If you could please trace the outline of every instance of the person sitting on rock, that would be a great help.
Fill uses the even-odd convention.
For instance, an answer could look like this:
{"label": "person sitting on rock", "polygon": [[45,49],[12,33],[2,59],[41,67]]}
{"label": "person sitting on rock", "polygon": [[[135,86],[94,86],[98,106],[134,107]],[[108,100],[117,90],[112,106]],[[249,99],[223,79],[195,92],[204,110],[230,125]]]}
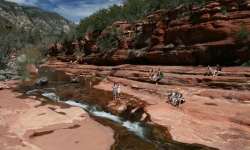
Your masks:
{"label": "person sitting on rock", "polygon": [[177,92],[176,92],[172,99],[174,99],[172,101],[172,105],[175,106],[176,106],[179,98],[180,98],[181,94],[180,94]]}
{"label": "person sitting on rock", "polygon": [[158,73],[157,72],[155,69],[153,72],[153,77],[151,78],[155,79],[156,78]]}
{"label": "person sitting on rock", "polygon": [[182,94],[178,92],[171,92],[168,96],[168,101],[165,102],[168,103],[169,103],[174,106],[179,106],[185,102],[185,100]]}
{"label": "person sitting on rock", "polygon": [[149,72],[149,78],[153,78],[154,74],[154,69],[152,68]]}
{"label": "person sitting on rock", "polygon": [[214,72],[213,76],[218,76],[218,75],[221,71],[221,66],[218,64],[217,63],[216,70]]}
{"label": "person sitting on rock", "polygon": [[209,76],[213,74],[212,68],[208,65],[208,66],[205,72],[204,76]]}
{"label": "person sitting on rock", "polygon": [[185,100],[182,94],[179,94],[179,95],[174,105],[177,106],[181,106],[181,103],[182,105],[185,101]]}
{"label": "person sitting on rock", "polygon": [[171,92],[168,96],[168,101],[165,103],[169,103],[173,105],[175,104],[175,101],[179,94],[177,93],[179,92]]}
{"label": "person sitting on rock", "polygon": [[173,102],[173,98],[175,94],[176,93],[172,92],[168,95],[168,100],[165,102],[168,103],[172,104]]}

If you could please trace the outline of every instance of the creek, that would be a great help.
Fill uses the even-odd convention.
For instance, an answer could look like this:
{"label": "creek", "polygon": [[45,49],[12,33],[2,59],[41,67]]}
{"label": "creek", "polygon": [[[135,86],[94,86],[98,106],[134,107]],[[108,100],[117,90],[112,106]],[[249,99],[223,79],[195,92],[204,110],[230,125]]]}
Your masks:
{"label": "creek", "polygon": [[[63,105],[61,104],[80,107],[89,113],[90,117],[94,120],[100,123],[105,126],[108,126],[114,130],[114,136],[115,142],[110,149],[115,150],[161,150],[182,150],[210,149],[214,149],[203,145],[195,144],[188,144],[175,141],[171,140],[171,136],[168,132],[167,128],[159,125],[154,124],[150,124],[136,120],[135,117],[128,117],[129,113],[128,112],[127,116],[125,110],[122,116],[118,115],[113,111],[106,107],[108,102],[112,99],[112,93],[107,91],[93,88],[93,86],[99,83],[101,80],[93,76],[80,77],[80,83],[70,83],[71,78],[62,71],[57,71],[42,67],[39,71],[38,75],[32,77],[31,81],[24,84],[19,85],[15,90],[24,94],[21,97],[25,99],[26,97],[31,95],[36,96],[37,100],[46,99],[46,101],[42,101],[41,105],[45,105],[49,103],[56,105]],[[122,99],[129,101],[131,101],[131,104],[139,103],[141,107],[145,107],[147,104],[144,102],[131,95],[122,93]],[[43,77],[45,76],[49,78],[49,83],[45,85],[35,85],[34,82],[37,78]],[[89,85],[91,80],[91,86]]]}

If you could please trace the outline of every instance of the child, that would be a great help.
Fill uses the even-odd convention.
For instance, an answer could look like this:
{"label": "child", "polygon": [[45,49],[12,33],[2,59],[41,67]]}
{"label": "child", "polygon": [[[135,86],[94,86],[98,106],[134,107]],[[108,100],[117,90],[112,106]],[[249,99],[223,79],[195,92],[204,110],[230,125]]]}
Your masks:
{"label": "child", "polygon": [[117,97],[120,98],[121,88],[120,84],[118,82],[117,91]]}
{"label": "child", "polygon": [[113,91],[112,90],[113,96],[113,100],[116,100],[116,94],[117,88],[115,84],[115,82],[113,86],[112,85]]}

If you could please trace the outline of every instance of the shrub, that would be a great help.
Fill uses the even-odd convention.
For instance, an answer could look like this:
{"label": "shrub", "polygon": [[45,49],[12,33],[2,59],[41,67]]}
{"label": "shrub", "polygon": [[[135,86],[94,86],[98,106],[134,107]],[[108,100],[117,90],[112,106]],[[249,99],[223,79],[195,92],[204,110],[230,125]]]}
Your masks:
{"label": "shrub", "polygon": [[184,44],[183,43],[181,39],[177,37],[174,43],[175,43],[176,46],[180,46]]}
{"label": "shrub", "polygon": [[221,13],[226,16],[227,14],[227,7],[224,5],[222,5],[221,8]]}
{"label": "shrub", "polygon": [[29,81],[30,76],[26,69],[27,66],[32,64],[36,66],[37,65],[43,60],[43,56],[41,52],[34,47],[30,45],[28,46],[24,46],[26,47],[21,50],[21,54],[24,54],[24,56],[22,60],[23,61],[16,61],[16,62],[20,67],[21,65],[22,70],[20,72],[21,76],[20,78],[21,82],[24,82]]}
{"label": "shrub", "polygon": [[242,66],[249,67],[250,67],[250,60],[247,61],[242,64]]}
{"label": "shrub", "polygon": [[238,3],[245,3],[247,1],[245,0],[237,0]]}
{"label": "shrub", "polygon": [[78,51],[73,54],[73,55],[77,57],[82,57],[86,54],[84,52]]}
{"label": "shrub", "polygon": [[99,38],[97,42],[98,47],[102,50],[108,51],[109,50],[112,48],[112,37],[105,37],[103,38]]}
{"label": "shrub", "polygon": [[20,77],[20,81],[23,82],[28,82],[29,81],[31,76],[28,72],[23,70],[21,73]]}
{"label": "shrub", "polygon": [[236,34],[236,41],[243,41],[248,39],[249,35],[249,33],[247,29],[245,24],[241,24],[241,26],[237,33]]}

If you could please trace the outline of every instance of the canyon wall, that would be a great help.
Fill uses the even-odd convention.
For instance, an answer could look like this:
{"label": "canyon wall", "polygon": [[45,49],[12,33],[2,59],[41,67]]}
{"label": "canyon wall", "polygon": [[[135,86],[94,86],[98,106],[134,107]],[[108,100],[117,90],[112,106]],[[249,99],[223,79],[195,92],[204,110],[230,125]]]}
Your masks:
{"label": "canyon wall", "polygon": [[[58,52],[51,54],[64,61],[76,60],[72,55],[75,51],[80,51],[86,53],[79,63],[99,65],[118,65],[127,63],[132,64],[181,65],[205,65],[209,64],[213,65],[219,63],[223,65],[240,65],[250,59],[250,51],[249,47],[250,41],[249,35],[250,29],[250,0],[246,0],[246,2],[239,2],[235,0],[217,0],[219,1],[207,3],[204,7],[194,5],[192,6],[184,6],[169,10],[162,9],[155,12],[155,14],[150,15],[143,20],[135,24],[131,24],[124,21],[118,21],[101,32],[98,36],[90,31],[80,39],[68,42],[66,46],[67,47],[66,56],[57,56]],[[245,37],[240,39],[240,34],[245,34]],[[108,40],[108,37],[113,37],[113,40]]]}

